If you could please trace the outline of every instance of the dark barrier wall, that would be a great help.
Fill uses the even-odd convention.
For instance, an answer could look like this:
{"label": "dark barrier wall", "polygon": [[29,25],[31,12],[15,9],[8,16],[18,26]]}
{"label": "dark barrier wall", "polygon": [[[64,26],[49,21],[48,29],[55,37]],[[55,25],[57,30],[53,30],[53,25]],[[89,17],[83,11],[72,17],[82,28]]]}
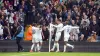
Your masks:
{"label": "dark barrier wall", "polygon": [[[98,42],[94,43],[84,42],[69,42],[69,43],[74,45],[75,47],[76,48],[72,50],[71,48],[67,48],[67,51],[69,51],[72,52],[70,51],[77,52],[100,52],[100,43]],[[17,51],[17,47],[15,41],[14,41],[2,40],[4,41],[0,41],[0,52],[16,52]],[[31,41],[22,41],[21,43],[23,46],[25,50],[23,51],[28,52],[29,52],[31,45],[32,44]],[[42,50],[40,51],[44,52],[48,52],[49,48],[48,44],[49,46],[48,42],[44,42],[43,45]],[[60,51],[63,51],[63,42],[60,42]],[[54,43],[51,43],[51,47],[53,44]]]}

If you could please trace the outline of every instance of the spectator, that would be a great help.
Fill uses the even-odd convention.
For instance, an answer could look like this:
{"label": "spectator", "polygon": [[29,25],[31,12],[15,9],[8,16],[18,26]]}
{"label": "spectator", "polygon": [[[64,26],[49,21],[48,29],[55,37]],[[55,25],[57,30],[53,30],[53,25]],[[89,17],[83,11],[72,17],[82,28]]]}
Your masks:
{"label": "spectator", "polygon": [[75,21],[78,26],[80,26],[81,21],[79,15],[78,16],[77,14],[76,19]]}
{"label": "spectator", "polygon": [[3,40],[3,27],[0,23],[0,40]]}
{"label": "spectator", "polygon": [[85,21],[86,23],[87,24],[83,26],[89,26],[90,22],[86,14],[83,12],[83,17],[81,23],[83,25]]}
{"label": "spectator", "polygon": [[[100,31],[99,29],[98,38],[96,39],[100,40]],[[99,17],[98,24],[100,28],[100,15]]]}
{"label": "spectator", "polygon": [[4,0],[0,0],[0,9],[2,7],[3,1]]}
{"label": "spectator", "polygon": [[35,17],[35,21],[33,22],[41,24],[44,22],[40,22],[43,20],[40,14],[41,13],[37,13]]}
{"label": "spectator", "polygon": [[21,22],[24,23],[25,15],[25,14],[22,8],[21,7],[18,13],[19,20],[17,20]]}
{"label": "spectator", "polygon": [[13,21],[14,13],[11,12],[8,20],[9,20],[9,24],[11,25],[14,24],[14,19]]}
{"label": "spectator", "polygon": [[21,2],[22,3],[17,5],[19,11],[21,7],[25,13],[28,9],[31,9],[27,7],[29,6],[27,6],[25,1],[24,0]]}
{"label": "spectator", "polygon": [[68,14],[66,22],[67,24],[71,24],[71,16],[69,15]]}
{"label": "spectator", "polygon": [[90,30],[91,34],[94,33],[96,33],[97,36],[99,33],[99,29],[100,31],[99,26],[96,21],[92,21],[94,22],[90,24]]}
{"label": "spectator", "polygon": [[42,31],[44,36],[43,40],[46,41],[48,40],[49,36],[49,31],[46,26],[43,26],[43,27]]}
{"label": "spectator", "polygon": [[82,25],[80,27],[81,37],[81,41],[86,41],[88,37],[90,32],[88,31],[90,31],[90,27],[86,25],[88,24],[85,20]]}
{"label": "spectator", "polygon": [[[79,29],[72,29],[70,35],[71,33],[70,39],[73,41],[78,41],[79,40],[78,36],[79,32]],[[78,26],[76,25],[74,20],[71,21],[73,27],[74,26]]]}

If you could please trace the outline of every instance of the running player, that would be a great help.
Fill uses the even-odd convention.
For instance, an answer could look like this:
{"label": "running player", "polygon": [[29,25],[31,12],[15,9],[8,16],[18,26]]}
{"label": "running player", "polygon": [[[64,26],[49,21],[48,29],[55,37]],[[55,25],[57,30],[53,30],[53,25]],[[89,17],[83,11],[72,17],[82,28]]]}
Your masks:
{"label": "running player", "polygon": [[67,46],[72,48],[73,50],[74,47],[75,46],[67,43],[69,39],[70,36],[70,32],[73,28],[78,29],[80,28],[77,26],[65,25],[67,26],[64,26],[60,31],[59,29],[60,32],[64,30],[64,43],[65,41],[64,47],[64,51],[62,52],[66,52],[66,48]]}

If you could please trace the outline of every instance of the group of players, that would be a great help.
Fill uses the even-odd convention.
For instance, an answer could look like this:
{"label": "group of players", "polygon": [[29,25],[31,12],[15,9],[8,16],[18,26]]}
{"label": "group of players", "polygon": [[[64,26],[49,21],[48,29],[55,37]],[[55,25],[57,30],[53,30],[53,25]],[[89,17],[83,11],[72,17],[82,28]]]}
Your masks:
{"label": "group of players", "polygon": [[[55,20],[56,24],[55,25],[51,23],[50,23],[49,27],[50,25],[49,29],[51,32],[54,32],[55,27],[57,30],[56,29],[55,39],[53,47],[50,51],[54,51],[55,48],[57,48],[56,52],[57,52],[61,51],[59,49],[59,43],[58,42],[61,36],[61,32],[64,31],[64,39],[65,45],[64,43],[64,48],[63,52],[66,52],[66,48],[67,46],[72,48],[73,50],[74,47],[75,46],[67,43],[69,39],[70,35],[70,31],[75,28],[75,29],[79,29],[79,27],[78,26],[74,26],[68,25],[63,26],[63,24],[60,19],[57,19]],[[37,24],[33,25],[32,29],[33,33],[32,42],[34,44],[32,44],[30,52],[33,52],[33,48],[35,48],[35,52],[36,51],[40,52],[42,44],[42,29],[40,25],[35,25]],[[54,35],[52,33],[50,34]],[[50,29],[50,27],[51,27],[51,28]],[[52,37],[52,36],[51,35],[51,37]]]}

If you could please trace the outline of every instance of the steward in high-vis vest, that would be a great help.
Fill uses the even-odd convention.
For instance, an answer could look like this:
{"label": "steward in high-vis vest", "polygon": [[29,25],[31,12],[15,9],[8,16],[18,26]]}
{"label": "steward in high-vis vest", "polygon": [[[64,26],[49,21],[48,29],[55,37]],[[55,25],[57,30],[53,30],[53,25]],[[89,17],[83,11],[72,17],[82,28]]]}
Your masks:
{"label": "steward in high-vis vest", "polygon": [[24,38],[25,40],[30,41],[32,40],[32,25],[28,25],[25,30]]}

